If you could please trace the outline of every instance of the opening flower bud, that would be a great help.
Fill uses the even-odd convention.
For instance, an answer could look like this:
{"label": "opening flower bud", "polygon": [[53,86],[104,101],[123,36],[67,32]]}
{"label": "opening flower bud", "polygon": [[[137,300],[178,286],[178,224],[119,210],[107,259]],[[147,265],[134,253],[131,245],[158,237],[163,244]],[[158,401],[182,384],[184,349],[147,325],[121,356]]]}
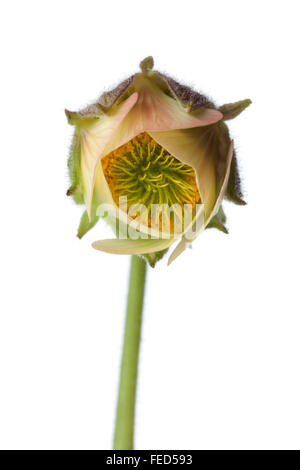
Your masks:
{"label": "opening flower bud", "polygon": [[110,92],[103,94],[95,104],[79,112],[66,112],[69,122],[76,127],[69,162],[72,184],[68,191],[77,202],[83,202],[87,205],[79,229],[79,237],[87,232],[96,222],[102,213],[98,207],[108,207],[108,219],[116,234],[116,239],[98,241],[93,244],[94,248],[113,253],[144,254],[152,265],[171,244],[182,239],[170,259],[172,260],[188,246],[201,231],[208,227],[215,227],[226,232],[221,204],[225,196],[235,202],[242,203],[236,157],[232,160],[234,153],[228,129],[222,117],[231,119],[239,114],[249,104],[249,100],[229,104],[218,108],[205,97],[165,75],[153,70],[153,59],[149,57],[141,61],[141,71],[126,80]]}

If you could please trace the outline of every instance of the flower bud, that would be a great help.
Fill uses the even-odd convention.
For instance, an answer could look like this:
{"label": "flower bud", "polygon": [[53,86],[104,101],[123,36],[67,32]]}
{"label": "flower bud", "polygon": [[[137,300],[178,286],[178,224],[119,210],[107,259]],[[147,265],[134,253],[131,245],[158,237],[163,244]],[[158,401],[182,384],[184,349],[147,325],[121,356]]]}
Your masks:
{"label": "flower bud", "polygon": [[153,57],[148,57],[139,64],[142,71],[128,78],[111,91],[103,93],[96,103],[78,112],[65,111],[70,124],[75,126],[75,130],[68,163],[72,185],[66,194],[72,195],[75,201],[86,205],[86,210],[82,217],[78,232],[80,238],[93,227],[100,217],[104,217],[114,230],[116,238],[92,243],[95,249],[118,254],[142,254],[153,267],[173,243],[180,241],[168,260],[173,261],[205,228],[214,227],[226,233],[224,212],[221,205],[224,196],[238,204],[243,203],[236,157],[225,120],[233,119],[250,104],[250,99],[217,108],[209,99],[159,72],[153,70]]}

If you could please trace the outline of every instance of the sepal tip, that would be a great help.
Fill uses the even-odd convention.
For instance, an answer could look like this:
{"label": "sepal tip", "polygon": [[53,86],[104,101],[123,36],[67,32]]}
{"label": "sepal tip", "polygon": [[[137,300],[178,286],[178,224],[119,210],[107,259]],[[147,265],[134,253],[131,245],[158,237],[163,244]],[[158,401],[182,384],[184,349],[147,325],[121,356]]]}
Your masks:
{"label": "sepal tip", "polygon": [[218,109],[223,113],[223,119],[226,120],[230,120],[235,118],[249,106],[253,103],[250,99],[246,99],[233,103],[229,103],[222,106]]}
{"label": "sepal tip", "polygon": [[154,66],[154,60],[152,56],[148,56],[140,62],[140,68],[143,74],[144,72],[145,74],[152,70]]}

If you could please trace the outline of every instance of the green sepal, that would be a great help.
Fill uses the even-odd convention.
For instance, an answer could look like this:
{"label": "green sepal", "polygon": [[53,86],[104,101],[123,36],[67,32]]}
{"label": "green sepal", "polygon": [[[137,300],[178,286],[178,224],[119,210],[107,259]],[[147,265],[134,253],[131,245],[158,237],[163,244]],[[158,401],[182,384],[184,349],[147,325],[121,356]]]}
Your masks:
{"label": "green sepal", "polygon": [[243,197],[241,187],[241,181],[239,173],[238,164],[235,152],[234,152],[231,165],[229,178],[225,196],[229,200],[234,203],[238,205],[244,205],[248,204],[243,200]]}
{"label": "green sepal", "polygon": [[147,73],[153,69],[154,65],[154,61],[152,56],[148,56],[140,62],[140,68],[142,72],[146,74]]}
{"label": "green sepal", "polygon": [[87,211],[84,211],[84,212],[81,218],[77,233],[77,237],[80,239],[91,229],[92,229],[99,219],[99,216],[96,215],[96,207],[94,204],[93,206],[90,220]]}
{"label": "green sepal", "polygon": [[223,232],[224,233],[228,234],[228,231],[225,225],[226,221],[226,216],[222,207],[221,205],[217,213],[211,220],[207,226],[207,228],[215,228]]}
{"label": "green sepal", "polygon": [[[243,199],[242,187],[241,182],[236,154],[234,149],[231,165],[229,177],[227,186],[225,194],[225,197],[232,202],[239,205],[246,205],[246,203]],[[227,149],[230,143],[230,137],[228,127],[225,122],[222,121],[216,124],[216,129],[218,133],[219,151],[219,156],[217,161],[222,161],[222,155],[225,155],[225,149]]]}
{"label": "green sepal", "polygon": [[81,149],[80,146],[80,139],[78,129],[75,129],[74,135],[72,141],[69,154],[68,163],[69,174],[71,182],[71,185],[67,191],[67,195],[73,197],[74,201],[78,204],[83,204],[84,200],[82,186],[81,181],[80,158]]}
{"label": "green sepal", "polygon": [[226,104],[220,107],[219,110],[223,115],[223,120],[228,120],[233,119],[236,117],[249,106],[252,102],[249,98],[244,100],[233,103]]}
{"label": "green sepal", "polygon": [[72,195],[72,197],[75,203],[79,205],[81,205],[85,204],[84,197],[82,193],[76,193],[68,194],[68,193],[67,191],[67,195]]}
{"label": "green sepal", "polygon": [[87,126],[91,124],[101,117],[105,112],[103,107],[100,103],[96,103],[89,106],[78,112],[68,111],[70,110],[65,109],[65,113],[69,124],[71,125],[75,125],[80,127]]}
{"label": "green sepal", "polygon": [[141,255],[149,264],[152,268],[154,268],[157,262],[160,261],[167,252],[168,251],[168,247],[167,249],[152,253],[145,254]]}

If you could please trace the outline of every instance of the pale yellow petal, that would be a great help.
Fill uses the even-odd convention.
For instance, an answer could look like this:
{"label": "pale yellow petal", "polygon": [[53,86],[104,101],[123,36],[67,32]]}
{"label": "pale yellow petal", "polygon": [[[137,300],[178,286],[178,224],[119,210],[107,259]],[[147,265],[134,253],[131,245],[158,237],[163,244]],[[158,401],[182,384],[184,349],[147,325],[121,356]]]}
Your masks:
{"label": "pale yellow petal", "polygon": [[222,185],[213,209],[210,215],[208,220],[206,222],[206,227],[210,221],[218,211],[224,197],[228,182],[230,174],[230,171],[233,155],[234,144],[233,139],[230,143],[227,155],[226,162],[226,170]]}
{"label": "pale yellow petal", "polygon": [[163,250],[169,247],[174,241],[174,239],[165,240],[159,239],[151,239],[145,240],[141,239],[135,240],[127,239],[123,240],[117,239],[108,239],[104,240],[95,241],[92,245],[94,249],[105,252],[115,254],[125,254],[129,255],[136,254],[145,254]]}
{"label": "pale yellow petal", "polygon": [[81,146],[81,168],[84,187],[84,197],[88,213],[90,214],[97,164],[105,148],[117,130],[126,115],[134,105],[136,102],[138,97],[137,93],[134,93],[113,112],[103,116],[93,124],[86,128],[82,128],[80,132]]}
{"label": "pale yellow petal", "polygon": [[168,259],[168,265],[170,265],[177,257],[181,255],[190,244],[190,242],[189,242],[183,237],[172,252]]}
{"label": "pale yellow petal", "polygon": [[203,108],[196,117],[187,112],[185,108],[177,101],[164,93],[148,78],[142,75],[138,75],[134,81],[134,86],[138,93],[138,101],[123,121],[120,127],[109,143],[105,150],[105,155],[129,141],[134,137],[142,132],[155,131],[162,131],[192,128],[210,125],[221,120],[223,116],[219,110]]}
{"label": "pale yellow petal", "polygon": [[205,215],[205,219],[208,219],[216,200],[216,176],[214,158],[211,148],[211,139],[213,139],[212,128],[207,128],[187,129],[162,132],[149,132],[152,138],[179,160],[194,168],[196,175],[201,200],[204,205]]}
{"label": "pale yellow petal", "polygon": [[168,260],[168,265],[172,263],[178,256],[184,252],[187,247],[191,246],[191,244],[205,228],[208,224],[212,218],[217,213],[224,196],[228,182],[233,154],[233,147],[234,145],[232,140],[228,150],[226,162],[226,171],[219,194],[216,201],[212,211],[211,212],[208,219],[206,220],[205,224],[200,224],[198,228],[195,232],[191,238],[189,235],[188,240],[185,235],[182,238],[171,254]]}

